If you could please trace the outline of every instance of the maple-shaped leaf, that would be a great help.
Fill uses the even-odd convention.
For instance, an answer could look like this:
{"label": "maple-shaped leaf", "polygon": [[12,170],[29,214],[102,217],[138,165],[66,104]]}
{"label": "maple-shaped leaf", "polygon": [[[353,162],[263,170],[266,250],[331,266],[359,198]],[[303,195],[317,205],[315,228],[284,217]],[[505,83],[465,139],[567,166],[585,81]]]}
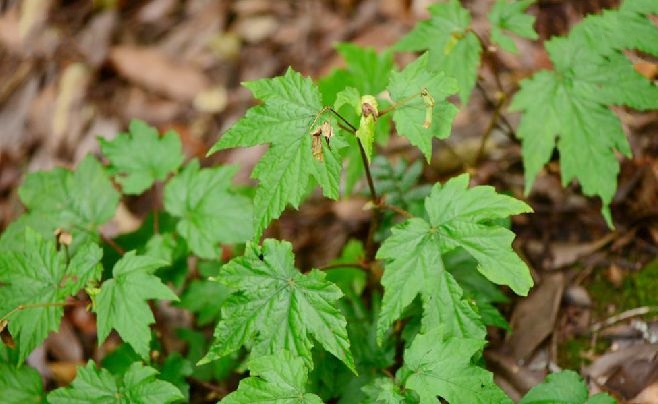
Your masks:
{"label": "maple-shaped leaf", "polygon": [[476,82],[482,49],[477,37],[470,27],[471,16],[468,10],[461,6],[459,0],[451,0],[446,3],[438,3],[431,5],[428,9],[431,15],[430,19],[419,23],[395,45],[395,49],[403,51],[429,51],[429,65],[432,70],[445,72],[448,77],[456,78],[459,89],[459,95],[462,105],[466,105]]}
{"label": "maple-shaped leaf", "polygon": [[596,15],[588,15],[583,22],[575,26],[569,34],[569,38],[578,38],[579,43],[587,44],[587,50],[602,56],[606,56],[621,51],[629,49],[636,49],[658,57],[658,30],[651,19],[647,18],[648,13],[658,14],[658,9],[655,1],[635,0],[624,0],[618,10],[603,10],[602,14]]}
{"label": "maple-shaped leaf", "polygon": [[[658,108],[658,88],[635,71],[629,60],[612,47],[601,53],[600,44],[594,49],[590,43],[594,40],[585,34],[588,30],[575,28],[574,33],[565,38],[555,38],[545,44],[555,70],[538,72],[532,77],[521,82],[521,88],[514,98],[510,109],[524,111],[517,133],[522,142],[522,152],[526,176],[526,193],[530,191],[536,177],[544,164],[548,162],[556,146],[560,153],[561,177],[563,186],[577,178],[585,195],[597,195],[603,200],[602,213],[608,224],[613,225],[609,206],[616,191],[616,178],[620,170],[616,151],[630,157],[631,151],[619,119],[608,106],[615,105],[625,105],[641,110]],[[610,14],[589,18],[580,25],[591,26],[609,18]]]}
{"label": "maple-shaped leaf", "polygon": [[520,400],[519,404],[541,404],[545,403],[566,404],[613,404],[617,401],[603,392],[589,397],[589,391],[586,384],[576,372],[568,370],[551,374],[547,376],[544,382],[535,386]]}
{"label": "maple-shaped leaf", "polygon": [[289,68],[285,75],[273,78],[248,82],[244,84],[263,104],[250,108],[244,117],[231,127],[213,147],[209,153],[219,150],[241,146],[246,147],[267,143],[271,146],[253,170],[252,176],[260,181],[254,199],[254,237],[258,239],[272,219],[278,218],[288,204],[297,208],[309,190],[310,186],[316,182],[322,187],[325,196],[337,199],[341,168],[339,153],[335,147],[330,147],[326,141],[321,141],[323,161],[314,158],[312,150],[312,133],[317,129],[313,124],[320,126],[324,120],[317,116],[323,108],[319,91],[310,78],[305,77]]}
{"label": "maple-shaped leaf", "polygon": [[294,266],[294,257],[291,243],[266,238],[261,249],[250,243],[244,256],[235,258],[222,267],[216,279],[236,291],[222,305],[221,318],[215,329],[214,341],[207,355],[202,362],[207,362],[224,356],[247,344],[251,346],[251,356],[270,354],[280,349],[285,349],[305,359],[308,368],[312,367],[311,349],[313,345],[311,337],[353,371],[354,363],[346,328],[346,320],[337,308],[336,303],[343,295],[338,287],[325,279],[325,273],[315,269],[303,275]]}
{"label": "maple-shaped leaf", "polygon": [[[452,103],[447,102],[445,98],[458,90],[455,80],[429,67],[427,52],[408,65],[400,72],[393,72],[387,88],[393,101],[401,104],[393,111],[393,117],[398,133],[408,138],[411,143],[419,148],[429,163],[432,151],[432,137],[445,138],[449,136],[453,120],[458,110]],[[431,105],[428,105],[427,97],[431,97]]]}
{"label": "maple-shaped leaf", "polygon": [[240,381],[238,389],[220,401],[224,404],[237,404],[261,402],[284,403],[296,403],[321,404],[322,400],[317,395],[306,392],[306,384],[308,377],[308,368],[303,359],[285,350],[278,350],[274,354],[254,358],[250,360],[248,365],[250,376]]}
{"label": "maple-shaped leaf", "polygon": [[120,375],[114,375],[105,369],[97,369],[91,359],[86,366],[79,366],[75,378],[69,387],[56,389],[47,395],[48,403],[57,404],[84,403],[92,402],[97,403],[132,403],[155,404],[168,403],[183,399],[183,396],[178,388],[168,382],[156,378],[157,370],[137,362],[133,363],[125,373]]}
{"label": "maple-shaped leaf", "polygon": [[15,250],[4,250],[0,252],[0,317],[9,320],[8,328],[18,345],[19,361],[21,361],[46,338],[49,332],[59,330],[61,319],[63,315],[66,299],[84,288],[88,281],[99,280],[101,269],[98,264],[103,252],[97,245],[89,243],[82,245],[67,264],[67,255],[64,250],[57,251],[54,238],[46,240],[39,234],[27,228],[20,239],[23,248]]}
{"label": "maple-shaped leaf", "polygon": [[434,328],[426,333],[417,335],[409,348],[405,350],[403,373],[409,373],[404,382],[406,388],[416,391],[420,397],[420,403],[438,403],[437,395],[450,403],[513,403],[494,382],[492,373],[471,363],[471,358],[483,348],[486,341],[468,338],[444,338],[440,328]]}
{"label": "maple-shaped leaf", "polygon": [[517,47],[512,38],[505,34],[506,31],[511,32],[521,37],[527,38],[535,40],[539,37],[533,28],[535,17],[524,13],[525,11],[536,0],[498,0],[488,14],[488,18],[491,25],[491,41],[501,46],[501,48],[514,53],[518,52]]}
{"label": "maple-shaped leaf", "polygon": [[160,137],[157,130],[141,120],[132,120],[129,125],[129,132],[120,134],[114,139],[110,141],[99,137],[102,152],[109,159],[111,173],[116,176],[117,182],[122,185],[123,194],[140,194],[150,187],[157,180],[164,180],[168,174],[178,169],[183,160],[182,149],[180,138],[174,131],[170,130]]}
{"label": "maple-shaped leaf", "polygon": [[98,227],[112,218],[117,207],[120,195],[113,187],[102,166],[95,158],[89,156],[82,160],[75,171],[58,168],[45,172],[36,172],[28,175],[18,191],[21,200],[29,212],[23,215],[9,226],[0,240],[2,248],[21,247],[19,242],[26,227],[31,227],[45,237],[51,237],[54,231],[59,228],[72,234],[73,238],[71,249],[75,249],[89,240],[97,241],[98,237]]}
{"label": "maple-shaped leaf", "polygon": [[0,391],[2,395],[1,399],[4,404],[39,404],[44,403],[45,396],[41,376],[34,368],[28,366],[24,366],[17,368],[9,363],[0,363]]}
{"label": "maple-shaped leaf", "polygon": [[177,231],[186,241],[189,247],[197,256],[210,259],[218,257],[219,253],[219,243],[231,244],[245,241],[251,238],[253,231],[253,211],[250,199],[231,190],[231,181],[237,170],[238,166],[227,166],[205,169],[200,169],[198,161],[194,160],[190,163],[166,185],[164,193],[164,202],[166,211],[181,219],[176,226]]}
{"label": "maple-shaped leaf", "polygon": [[123,256],[114,266],[112,273],[114,277],[103,282],[100,291],[94,300],[94,310],[97,314],[98,340],[100,344],[105,340],[112,328],[116,330],[124,341],[130,344],[136,352],[144,358],[148,358],[151,335],[149,325],[155,322],[152,312],[146,301],[150,299],[173,300],[178,300],[177,296],[152,273],[157,269],[165,266],[169,263],[150,256],[137,256],[133,250]]}
{"label": "maple-shaped leaf", "polygon": [[512,249],[513,232],[497,224],[496,219],[531,211],[526,204],[509,196],[497,194],[491,186],[479,186],[468,189],[469,175],[463,174],[449,180],[445,185],[435,184],[430,194],[425,200],[425,209],[430,221],[418,218],[409,219],[393,228],[390,237],[385,240],[377,253],[377,258],[387,260],[382,282],[384,294],[378,326],[378,341],[382,339],[391,324],[402,315],[403,310],[420,294],[423,305],[423,330],[440,324],[446,335],[479,338],[484,337],[484,327],[472,304],[462,297],[463,291],[454,278],[445,268],[443,255],[460,247],[470,254],[478,263],[478,271],[494,283],[509,285],[517,294],[526,295],[533,282],[527,267]]}

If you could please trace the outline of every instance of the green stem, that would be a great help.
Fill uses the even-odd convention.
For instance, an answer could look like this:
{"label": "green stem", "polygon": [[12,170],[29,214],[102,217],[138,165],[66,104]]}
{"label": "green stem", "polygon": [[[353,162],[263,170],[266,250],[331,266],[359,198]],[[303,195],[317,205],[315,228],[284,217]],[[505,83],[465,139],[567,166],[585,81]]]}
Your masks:
{"label": "green stem", "polygon": [[350,267],[357,268],[367,271],[371,268],[367,265],[363,263],[357,262],[350,262],[348,263],[339,263],[329,264],[322,266],[316,269],[323,271],[331,269],[340,268]]}
{"label": "green stem", "polygon": [[393,111],[399,107],[404,105],[408,103],[414,99],[422,96],[423,91],[420,91],[420,92],[407,97],[401,100],[396,102],[390,106],[378,112],[377,116],[378,118],[384,115]]}

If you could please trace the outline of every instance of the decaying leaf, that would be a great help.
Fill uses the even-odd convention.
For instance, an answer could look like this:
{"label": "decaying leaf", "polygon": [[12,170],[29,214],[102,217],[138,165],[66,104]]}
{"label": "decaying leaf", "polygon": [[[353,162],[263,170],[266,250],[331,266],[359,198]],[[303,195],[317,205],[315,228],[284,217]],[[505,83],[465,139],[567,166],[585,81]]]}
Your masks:
{"label": "decaying leaf", "polygon": [[328,121],[324,121],[322,125],[318,126],[311,132],[312,140],[312,149],[313,157],[319,161],[324,161],[322,149],[322,137],[326,138],[327,144],[329,146],[329,141],[333,135],[333,129]]}

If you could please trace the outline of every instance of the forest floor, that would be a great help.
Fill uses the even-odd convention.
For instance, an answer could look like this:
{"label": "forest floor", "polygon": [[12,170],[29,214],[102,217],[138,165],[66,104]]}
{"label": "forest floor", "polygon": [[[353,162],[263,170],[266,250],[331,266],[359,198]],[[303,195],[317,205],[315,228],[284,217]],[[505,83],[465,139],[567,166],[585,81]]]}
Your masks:
{"label": "forest floor", "polygon": [[[427,0],[309,0],[287,1],[255,0],[157,0],[147,1],[101,0],[22,1],[0,0],[0,230],[23,211],[16,191],[26,173],[60,166],[73,167],[88,153],[99,153],[97,136],[110,139],[126,128],[130,118],[143,119],[163,131],[173,128],[181,135],[186,158],[200,158],[203,164],[241,163],[238,181],[250,184],[249,173],[264,151],[261,147],[231,150],[205,158],[210,145],[255,102],[240,82],[279,75],[289,66],[316,79],[343,65],[333,45],[345,40],[380,50],[392,45],[418,21],[426,17]],[[577,185],[561,187],[558,162],[551,162],[539,177],[530,195],[523,197],[523,172],[518,140],[494,129],[483,148],[482,140],[491,120],[499,80],[508,99],[518,88],[518,81],[551,64],[540,42],[518,41],[520,54],[487,51],[474,96],[458,115],[450,139],[435,142],[432,162],[422,173],[421,182],[432,183],[469,170],[476,184],[488,184],[528,201],[536,213],[514,218],[515,248],[531,266],[536,283],[528,298],[514,298],[500,307],[511,326],[511,332],[492,328],[485,357],[499,384],[513,397],[518,397],[553,370],[570,367],[584,375],[592,391],[607,391],[622,401],[658,402],[658,242],[658,114],[617,110],[633,149],[633,157],[622,159],[618,187],[612,208],[616,229],[609,230],[600,214],[600,201],[582,196]],[[315,198],[295,212],[285,214],[268,234],[292,241],[302,268],[327,264],[350,239],[366,232],[368,217],[362,210],[363,198],[352,197],[339,203]],[[41,356],[30,360],[54,384],[70,380],[75,365],[84,359],[74,345],[93,329],[93,318],[66,316],[61,334],[49,336]],[[586,14],[615,4],[609,0],[541,0],[528,11],[537,17],[536,28],[542,40],[565,33]],[[150,208],[152,194],[126,202],[125,208],[104,230],[109,237],[137,228]],[[394,137],[389,146],[378,151],[389,158],[415,160],[421,156],[401,138]],[[492,0],[469,0],[461,2],[474,14],[473,29],[487,30],[486,15]],[[503,107],[502,113],[514,128],[520,118]],[[656,64],[644,63],[645,74],[656,76]]]}

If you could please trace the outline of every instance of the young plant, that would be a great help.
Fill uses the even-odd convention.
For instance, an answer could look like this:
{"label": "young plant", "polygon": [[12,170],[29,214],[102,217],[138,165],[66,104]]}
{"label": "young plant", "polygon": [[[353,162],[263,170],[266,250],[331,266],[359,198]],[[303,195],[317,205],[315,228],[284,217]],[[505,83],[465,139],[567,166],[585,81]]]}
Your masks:
{"label": "young plant", "polygon": [[[87,156],[74,172],[64,169],[29,174],[18,193],[27,211],[0,236],[0,329],[9,331],[0,348],[0,389],[9,401],[60,402],[96,399],[109,402],[169,402],[190,400],[190,386],[217,386],[227,404],[259,401],[428,403],[433,402],[511,402],[481,363],[487,325],[508,326],[493,304],[507,299],[496,285],[504,285],[523,297],[534,284],[528,268],[513,249],[509,217],[533,211],[527,204],[487,186],[470,186],[469,174],[461,174],[442,183],[416,185],[423,162],[393,165],[377,152],[390,136],[391,125],[430,162],[434,138],[447,138],[458,108],[446,99],[456,93],[465,105],[475,85],[482,51],[491,47],[470,28],[470,12],[453,0],[430,7],[431,19],[421,23],[390,50],[379,53],[347,43],[337,46],[348,65],[316,83],[290,68],[281,76],[244,83],[262,103],[249,109],[209,152],[268,143],[268,150],[251,173],[259,185],[253,190],[232,186],[237,167],[203,168],[196,159],[184,163],[180,141],[173,131],[160,136],[155,129],[137,120],[113,141],[100,140],[107,166]],[[619,10],[588,18],[566,38],[556,38],[546,44],[556,71],[540,72],[523,83],[511,106],[524,112],[519,129],[527,173],[526,192],[551,154],[558,134],[564,184],[577,175],[585,193],[602,196],[604,217],[612,224],[609,211],[618,165],[612,149],[630,152],[610,105],[628,105],[639,109],[658,108],[656,88],[636,74],[620,50],[633,48],[658,55],[656,31],[645,15],[658,10],[651,0],[627,0]],[[355,192],[368,193],[371,216],[366,240],[349,242],[336,260],[320,268],[297,268],[291,242],[262,237],[267,228],[289,205],[297,209],[318,185],[331,200]],[[71,385],[46,393],[35,370],[20,364],[50,333],[58,330],[66,308],[77,305],[95,313],[99,346],[115,330],[124,344],[104,358],[99,369],[92,361],[81,367]],[[533,1],[497,1],[490,14],[490,42],[512,52],[517,49],[508,32],[535,40],[531,17],[522,13]],[[162,198],[139,230],[112,239],[102,235],[98,228],[112,218],[122,196],[146,193]],[[529,392],[522,402],[533,403],[544,399],[576,403],[613,402],[605,394],[588,398],[586,387],[573,372],[555,374]],[[171,351],[152,331],[154,301],[170,301],[196,315],[196,326],[174,331],[187,348],[182,352]],[[400,71],[393,66],[393,50],[425,51]],[[641,37],[614,33],[610,26],[632,26],[645,33]],[[491,126],[500,122],[506,95],[500,98]],[[235,386],[228,380],[246,367],[251,372]],[[601,35],[607,39],[584,52],[574,52]],[[203,327],[216,321],[213,340],[208,340]],[[576,160],[575,150],[590,154]]]}

